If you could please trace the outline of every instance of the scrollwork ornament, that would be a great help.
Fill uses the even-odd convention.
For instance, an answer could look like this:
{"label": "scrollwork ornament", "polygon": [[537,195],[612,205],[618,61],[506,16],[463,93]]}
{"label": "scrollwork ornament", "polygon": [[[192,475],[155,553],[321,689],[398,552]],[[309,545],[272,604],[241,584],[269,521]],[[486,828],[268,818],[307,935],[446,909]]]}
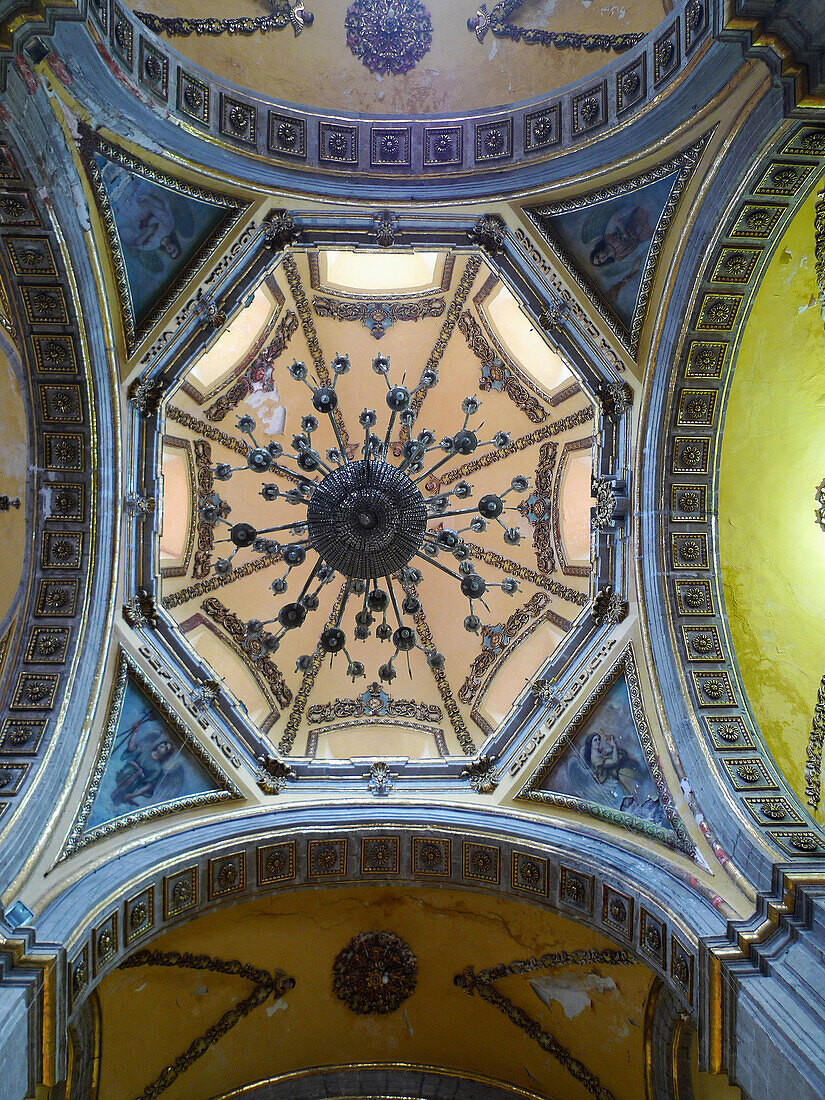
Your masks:
{"label": "scrollwork ornament", "polygon": [[285,210],[274,210],[269,218],[263,224],[263,246],[270,251],[280,251],[297,240],[301,231],[296,225],[290,213]]}
{"label": "scrollwork ornament", "polygon": [[474,791],[480,794],[491,794],[499,784],[499,776],[495,766],[495,757],[481,755],[462,770],[460,778],[467,780]]}
{"label": "scrollwork ornament", "polygon": [[135,629],[157,626],[157,610],[154,597],[150,596],[145,589],[139,588],[136,594],[129,598],[123,606],[123,616],[128,625]]}
{"label": "scrollwork ornament", "polygon": [[823,747],[825,739],[825,676],[819,686],[806,753],[807,757],[804,774],[806,785],[806,800],[809,807],[815,811],[819,810],[821,799],[821,770]]}
{"label": "scrollwork ornament", "polygon": [[131,404],[144,418],[148,418],[156,414],[159,408],[164,389],[164,381],[154,378],[142,378],[134,381],[128,391],[128,398]]}
{"label": "scrollwork ornament", "polygon": [[388,796],[393,788],[395,779],[388,764],[382,761],[378,761],[373,763],[367,776],[367,788],[375,797],[384,797]]}
{"label": "scrollwork ornament", "polygon": [[291,766],[276,757],[266,754],[257,758],[260,765],[256,780],[259,787],[265,794],[280,794],[286,785],[287,781],[295,778],[295,771]]}
{"label": "scrollwork ornament", "polygon": [[483,249],[490,255],[494,255],[502,251],[506,235],[506,226],[502,218],[497,215],[483,215],[478,218],[468,233],[469,240]]}
{"label": "scrollwork ornament", "polygon": [[389,210],[383,210],[374,214],[372,218],[373,224],[372,234],[375,236],[377,244],[381,247],[390,247],[394,245],[397,233],[398,217]]}
{"label": "scrollwork ornament", "polygon": [[594,598],[592,613],[595,624],[617,625],[625,619],[628,613],[628,603],[608,585],[602,588]]}

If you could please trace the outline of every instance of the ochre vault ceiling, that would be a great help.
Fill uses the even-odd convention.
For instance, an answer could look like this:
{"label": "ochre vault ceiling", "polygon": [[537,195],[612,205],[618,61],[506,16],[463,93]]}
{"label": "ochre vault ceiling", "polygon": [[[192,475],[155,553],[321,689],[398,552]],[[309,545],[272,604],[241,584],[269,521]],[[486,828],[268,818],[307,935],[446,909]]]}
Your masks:
{"label": "ochre vault ceiling", "polygon": [[[163,1094],[171,1100],[210,1100],[248,1082],[306,1068],[379,1062],[430,1065],[504,1082],[553,1100],[586,1100],[596,1087],[603,1100],[638,1100],[645,1092],[645,1012],[655,979],[652,973],[606,938],[523,903],[491,900],[465,891],[331,888],[244,904],[211,915],[156,940],[151,952],[179,952],[177,965],[147,965],[117,971],[99,987],[102,1040],[99,1100],[138,1096],[180,1054],[254,987],[251,980],[183,966],[182,953],[234,960],[274,973],[282,971],[296,982],[280,1001],[270,997],[206,1049]],[[410,946],[416,962],[414,991],[389,1014],[356,1014],[333,990],[333,963],[341,950],[363,931],[389,930]],[[458,985],[468,967],[504,1000],[493,1001]],[[526,1034],[523,1014],[559,1044],[553,1050]],[[343,987],[370,1001],[369,969],[363,977],[350,978]],[[548,966],[534,965],[545,954]]]}
{"label": "ochre vault ceiling", "polygon": [[[486,108],[540,96],[591,73],[616,56],[612,49],[546,46],[487,33],[482,43],[466,24],[475,14],[477,4],[433,3],[425,6],[431,31],[431,46],[405,73],[372,72],[348,46],[345,22],[352,0],[327,0],[322,4],[305,4],[316,18],[295,37],[291,28],[242,40],[230,35],[161,35],[181,54],[218,76],[258,94],[326,110],[412,115]],[[513,9],[508,21],[515,27],[583,36],[643,35],[652,30],[673,7],[669,0],[632,0],[616,6],[569,0],[557,0],[550,4],[529,2],[507,5]],[[166,18],[260,18],[263,9],[251,0],[242,0],[229,14],[207,0],[194,3],[143,0],[134,8]],[[405,0],[398,7],[402,21],[420,5]],[[505,5],[490,2],[490,12]],[[368,30],[358,39],[373,39]]]}

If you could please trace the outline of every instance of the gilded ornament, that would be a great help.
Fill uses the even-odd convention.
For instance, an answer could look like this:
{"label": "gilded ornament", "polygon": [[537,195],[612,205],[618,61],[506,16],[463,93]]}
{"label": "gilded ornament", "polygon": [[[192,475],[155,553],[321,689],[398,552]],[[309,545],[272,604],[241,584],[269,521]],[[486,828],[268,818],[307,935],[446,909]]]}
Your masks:
{"label": "gilded ornament", "polygon": [[726,255],[723,262],[723,266],[726,273],[731,276],[738,279],[744,278],[748,273],[751,262],[746,254],[742,252],[733,252]]}
{"label": "gilded ornament", "polygon": [[809,853],[818,850],[820,846],[818,840],[810,834],[800,832],[790,836],[789,841],[792,847],[799,851]]}
{"label": "gilded ornament", "polygon": [[444,851],[442,846],[434,841],[424,841],[417,848],[418,860],[422,865],[430,869],[441,867],[444,862]]}
{"label": "gilded ornament", "polygon": [[687,402],[684,409],[687,419],[694,421],[704,419],[708,411],[708,406],[707,402],[701,399],[695,398]]}
{"label": "gilded ornament", "polygon": [[189,904],[192,899],[192,891],[191,884],[189,879],[181,879],[174,884],[171,894],[174,907],[178,908]]}
{"label": "gilded ornament", "polygon": [[259,787],[267,794],[279,794],[285,787],[288,780],[296,778],[294,769],[279,758],[267,754],[257,758],[261,768],[256,778]]}
{"label": "gilded ornament", "polygon": [[58,540],[51,545],[52,557],[58,561],[67,561],[75,556],[75,549],[74,544],[67,540]]}
{"label": "gilded ornament", "polygon": [[662,939],[659,929],[655,925],[647,924],[645,931],[645,943],[649,950],[657,954],[661,951]]}
{"label": "gilded ornament", "polygon": [[593,602],[592,615],[595,623],[600,624],[617,625],[625,619],[628,613],[628,603],[617,593],[613,590],[612,586],[605,586],[596,595]]}
{"label": "gilded ornament", "polygon": [[737,720],[723,720],[716,726],[716,732],[721,739],[731,743],[739,740],[740,732],[739,726]]}
{"label": "gilded ornament", "polygon": [[684,955],[680,953],[675,956],[672,967],[673,976],[687,989],[689,983],[690,975],[689,963]]}
{"label": "gilded ornament", "polygon": [[493,255],[498,253],[503,249],[506,233],[506,226],[502,218],[497,215],[483,215],[477,219],[473,226],[468,232],[468,236],[471,242],[481,247],[489,254]]}
{"label": "gilded ornament", "polygon": [[41,290],[33,294],[31,298],[32,303],[36,312],[43,314],[51,314],[58,310],[59,306],[58,300],[55,295],[45,290]]}
{"label": "gilded ornament", "polygon": [[67,359],[68,353],[64,344],[54,340],[48,342],[44,345],[43,352],[46,361],[55,365],[60,365]]}
{"label": "gilded ornament", "polygon": [[771,174],[771,180],[778,186],[784,188],[790,187],[796,183],[798,175],[796,168],[789,166],[779,166],[774,168]]}
{"label": "gilded ornament", "polygon": [[155,55],[150,53],[146,57],[144,63],[144,70],[149,80],[156,84],[160,83],[163,75],[163,67],[161,62]]}
{"label": "gilded ornament", "polygon": [[228,121],[231,128],[239,133],[249,128],[250,120],[248,109],[235,104],[228,113]]}
{"label": "gilded ornament", "polygon": [[88,970],[86,962],[82,961],[75,966],[72,976],[72,992],[75,997],[81,992],[86,985],[88,980]]}
{"label": "gilded ornament", "polygon": [[704,7],[701,0],[690,0],[685,10],[686,21],[694,31],[700,28],[704,20]]}
{"label": "gilded ornament", "polygon": [[625,73],[621,79],[621,89],[623,94],[629,98],[635,95],[638,91],[640,86],[641,80],[639,73],[635,69]]}
{"label": "gilded ornament", "polygon": [[702,691],[705,696],[712,700],[718,700],[722,698],[726,695],[725,683],[721,680],[709,679],[702,682]]}
{"label": "gilded ornament", "polygon": [[821,154],[825,149],[825,131],[817,130],[819,131],[807,131],[801,138],[799,142],[800,147],[807,153],[816,154]]}
{"label": "gilded ornament", "polygon": [[6,197],[0,198],[0,208],[7,217],[12,218],[20,218],[26,211],[26,207],[24,203],[17,199]]}
{"label": "gilded ornament", "polygon": [[66,589],[58,587],[51,587],[48,592],[45,598],[45,602],[47,606],[53,609],[58,609],[67,605],[70,598],[69,593]]}
{"label": "gilded ornament", "polygon": [[78,456],[77,446],[73,440],[67,439],[59,439],[55,446],[55,456],[61,463],[68,464],[75,462]]}
{"label": "gilded ornament", "polygon": [[198,86],[189,82],[184,88],[183,97],[186,104],[191,110],[196,111],[200,110],[204,101],[204,97],[202,92]]}
{"label": "gilded ornament", "polygon": [[761,771],[755,766],[751,764],[742,764],[737,769],[737,775],[742,781],[751,784],[756,783],[762,778]]}
{"label": "gilded ornament", "polygon": [[25,693],[26,698],[32,703],[36,703],[41,701],[49,696],[51,689],[50,684],[46,682],[33,680],[35,681],[28,681],[26,686]]}
{"label": "gilded ornament", "polygon": [[398,218],[395,214],[388,210],[383,210],[373,215],[373,232],[376,238],[377,244],[381,247],[391,247],[395,242]]}
{"label": "gilded ornament", "polygon": [[[245,36],[282,30],[291,25],[296,38],[306,26],[311,25],[314,19],[313,13],[305,9],[302,1],[290,5],[286,0],[269,0],[274,10],[271,15],[255,17],[238,17],[226,19],[214,17],[196,18],[159,16],[153,13],[134,11],[141,22],[156,34],[165,34],[171,37],[187,37],[193,34],[199,37],[208,36],[216,37],[225,34],[232,36]],[[131,30],[124,21],[117,25],[115,33],[122,51],[127,48],[126,31],[131,39]],[[117,31],[125,27],[124,35],[120,36]]]}
{"label": "gilded ornament", "polygon": [[129,922],[130,928],[134,931],[142,927],[148,918],[148,908],[145,902],[139,902],[133,906],[129,914]]}
{"label": "gilded ornament", "polygon": [[220,889],[225,891],[233,888],[239,879],[239,872],[236,863],[232,861],[227,861],[222,864],[218,871],[217,879]]}
{"label": "gilded ornament", "polygon": [[697,467],[702,463],[703,453],[698,447],[692,446],[687,446],[682,449],[679,458],[681,465],[689,468],[693,468]]}
{"label": "gilded ornament", "polygon": [[665,68],[670,65],[674,58],[675,54],[675,47],[672,39],[665,39],[657,44],[655,51],[655,61],[660,67]]}
{"label": "gilded ornament", "polygon": [[698,511],[700,506],[700,499],[697,493],[687,492],[681,494],[678,498],[678,506],[681,511],[687,513],[693,513]]}
{"label": "gilded ornament", "polygon": [[135,629],[156,625],[157,619],[157,612],[155,600],[141,587],[123,606],[122,613],[127,624]]}
{"label": "gilded ornament", "polygon": [[600,112],[600,108],[599,101],[595,98],[591,97],[584,100],[581,104],[579,110],[580,117],[585,124],[589,125],[596,121]]}
{"label": "gilded ornament", "polygon": [[278,848],[268,854],[265,863],[265,869],[267,877],[276,879],[284,876],[289,868],[290,861],[289,857],[284,849]]}
{"label": "gilded ornament", "polygon": [[347,44],[352,52],[373,73],[398,75],[408,72],[422,59],[432,44],[432,28],[430,14],[419,0],[356,0],[348,7],[345,22]]}
{"label": "gilded ornament", "polygon": [[744,220],[746,227],[757,233],[765,233],[770,227],[775,216],[775,214],[768,210],[763,208],[760,208],[749,211]]}
{"label": "gilded ornament", "polygon": [[525,859],[519,859],[519,874],[524,883],[533,888],[539,885],[541,878],[541,869],[538,863],[533,860]]}
{"label": "gilded ornament", "polygon": [[609,904],[609,914],[614,923],[623,924],[627,921],[627,908],[624,902],[614,897]]}
{"label": "gilded ornament", "polygon": [[711,635],[697,634],[692,637],[691,642],[691,647],[697,654],[706,654],[715,651],[715,645]]}
{"label": "gilded ornament", "polygon": [[97,955],[100,960],[107,958],[114,948],[114,938],[110,929],[106,928],[101,931],[97,939]]}
{"label": "gilded ornament", "polygon": [[285,210],[274,210],[264,224],[263,244],[268,250],[280,251],[290,244],[294,243],[300,233],[290,213]]}
{"label": "gilded ornament", "polygon": [[361,932],[337,956],[333,965],[333,989],[337,997],[354,1012],[360,1014],[387,1014],[396,1010],[414,991],[417,980],[417,960],[410,946],[391,932]]}
{"label": "gilded ornament", "polygon": [[787,812],[784,805],[781,801],[774,799],[769,799],[762,802],[760,806],[760,810],[764,816],[772,820],[784,820],[787,816]]}
{"label": "gilded ornament", "polygon": [[162,380],[147,377],[136,380],[130,387],[128,393],[128,399],[133,406],[143,417],[147,418],[155,414],[158,410],[162,396],[164,387]]}
{"label": "gilded ornament", "polygon": [[583,905],[586,897],[584,882],[577,876],[573,875],[568,875],[565,882],[564,889],[564,897],[570,901],[577,905]]}

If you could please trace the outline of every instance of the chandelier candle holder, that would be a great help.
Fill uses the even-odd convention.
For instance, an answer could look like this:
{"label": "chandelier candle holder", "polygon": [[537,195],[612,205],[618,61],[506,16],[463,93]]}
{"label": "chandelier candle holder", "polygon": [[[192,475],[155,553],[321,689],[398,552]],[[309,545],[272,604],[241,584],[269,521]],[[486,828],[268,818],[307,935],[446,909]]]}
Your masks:
{"label": "chandelier candle holder", "polygon": [[[305,627],[308,615],[319,608],[319,592],[340,574],[344,580],[342,594],[313,651],[298,658],[298,670],[308,671],[317,656],[344,654],[352,681],[366,675],[364,664],[351,656],[343,623],[346,608],[355,604],[352,639],[365,641],[371,634],[394,650],[378,670],[379,680],[388,683],[396,676],[395,663],[403,653],[411,676],[410,651],[420,649],[432,669],[444,668],[444,656],[433,646],[424,646],[414,623],[422,608],[417,589],[431,568],[450,576],[469,604],[464,629],[477,634],[482,626],[477,605],[487,608],[485,593],[496,586],[512,597],[520,586],[513,576],[494,584],[477,573],[461,534],[483,532],[491,523],[501,527],[503,541],[513,547],[522,539],[518,526],[507,526],[503,516],[518,509],[505,500],[510,493],[523,494],[529,489],[528,478],[517,474],[502,493],[487,493],[468,506],[453,506],[474,500],[472,486],[462,479],[448,492],[426,497],[421,487],[438,470],[457,459],[462,461],[482,447],[506,448],[511,438],[502,430],[482,442],[477,434],[484,425],[470,426],[481,405],[475,395],[462,400],[463,424],[454,434],[438,441],[427,428],[411,435],[417,416],[413,403],[414,395],[437,384],[437,371],[427,368],[414,390],[390,383],[390,357],[377,355],[371,369],[386,382],[385,402],[389,413],[383,438],[376,433],[379,418],[374,410],[364,409],[359,418],[364,443],[348,446],[336,388],[339,378],[351,369],[348,355],[336,355],[331,364],[332,386],[320,384],[297,359],[288,368],[292,378],[308,387],[314,412],[303,416],[289,454],[278,441],[258,442],[254,417],[238,416],[238,429],[250,440],[245,466],[216,465],[214,478],[223,482],[242,472],[264,476],[288,459],[297,466],[297,484],[286,491],[267,481],[259,492],[267,504],[281,501],[305,512],[299,518],[273,525],[226,519],[229,510],[215,493],[201,503],[200,518],[213,525],[225,524],[231,552],[214,563],[216,574],[229,574],[240,551],[279,557],[287,570],[269,586],[276,597],[286,596],[296,575],[297,596],[282,604],[273,618],[247,620],[245,641],[256,641],[266,655],[276,652],[287,632]],[[337,445],[321,454],[312,441],[321,427],[318,416],[328,418]],[[456,529],[443,526],[447,519],[467,520],[467,525]],[[406,441],[392,441],[397,423]]]}

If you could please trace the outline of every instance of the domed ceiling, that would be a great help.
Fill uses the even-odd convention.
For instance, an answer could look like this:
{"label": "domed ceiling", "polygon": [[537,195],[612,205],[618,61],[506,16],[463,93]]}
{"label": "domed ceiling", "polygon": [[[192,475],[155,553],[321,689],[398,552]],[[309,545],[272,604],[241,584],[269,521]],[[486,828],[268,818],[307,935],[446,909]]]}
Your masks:
{"label": "domed ceiling", "polygon": [[[755,968],[825,851],[819,823],[818,726],[809,722],[822,677],[817,622],[821,527],[815,519],[819,328],[809,239],[814,187],[825,166],[825,130],[807,120],[771,121],[781,98],[764,66],[718,35],[725,18],[709,0],[439,5],[385,0],[211,8],[151,3],[134,11],[101,3],[56,30],[51,54],[29,43],[9,77],[17,122],[38,152],[0,147],[0,277],[15,293],[1,299],[5,462],[0,524],[8,536],[0,663],[9,708],[0,725],[3,919],[50,982],[38,1022],[51,1079],[97,1077],[99,1095],[234,1096],[249,1088],[333,1087],[327,1073],[379,1064],[531,1097],[658,1098],[654,1072],[685,1075],[694,1025],[703,1048],[691,1055],[696,1096],[721,1094],[697,1067],[725,1068],[733,1018],[728,965]],[[73,1062],[55,1037],[69,1020]],[[30,471],[18,468],[33,423]],[[35,379],[20,386],[18,359]]]}
{"label": "domed ceiling", "polygon": [[188,366],[163,404],[160,602],[171,614],[185,640],[240,702],[245,713],[284,752],[313,756],[433,756],[472,752],[498,725],[512,705],[514,686],[526,684],[552,655],[591,599],[591,487],[597,426],[596,405],[559,351],[547,344],[502,278],[476,253],[293,251],[265,280],[210,348]]}

